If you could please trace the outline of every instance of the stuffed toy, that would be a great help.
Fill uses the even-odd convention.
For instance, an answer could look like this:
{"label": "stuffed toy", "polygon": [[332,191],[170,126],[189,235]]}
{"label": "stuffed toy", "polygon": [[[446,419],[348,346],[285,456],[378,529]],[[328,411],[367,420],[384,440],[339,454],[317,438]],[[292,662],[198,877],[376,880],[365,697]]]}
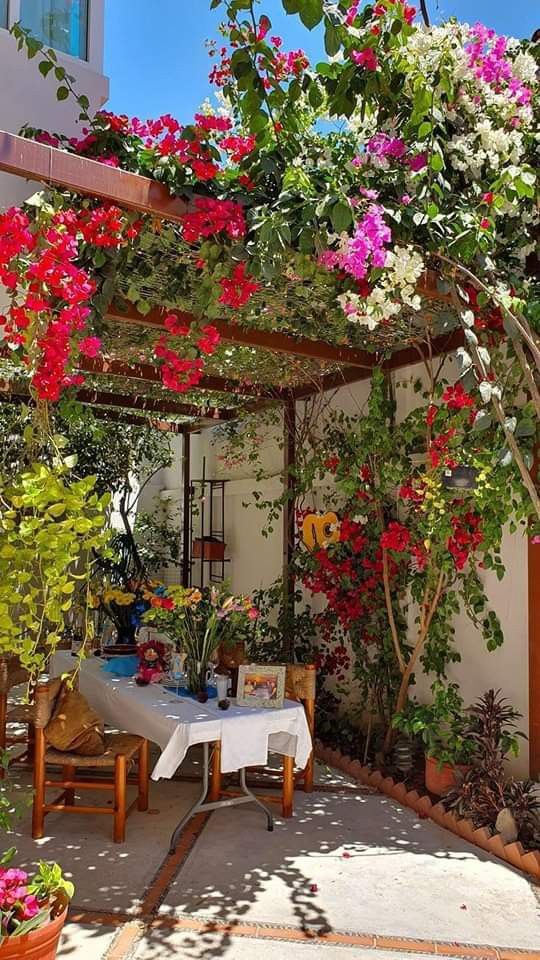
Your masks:
{"label": "stuffed toy", "polygon": [[140,685],[146,685],[150,683],[156,683],[160,681],[166,673],[168,669],[168,662],[167,664],[169,649],[165,643],[150,640],[138,646],[137,651],[139,659],[139,665],[138,670],[135,676],[136,682]]}

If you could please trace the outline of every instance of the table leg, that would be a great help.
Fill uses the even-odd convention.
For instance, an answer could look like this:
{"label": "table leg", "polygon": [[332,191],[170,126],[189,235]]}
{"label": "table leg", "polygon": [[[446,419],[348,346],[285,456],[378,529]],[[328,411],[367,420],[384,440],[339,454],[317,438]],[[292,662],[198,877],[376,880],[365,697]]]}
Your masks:
{"label": "table leg", "polygon": [[[201,812],[209,812],[214,810],[246,803],[256,803],[264,812],[267,819],[267,829],[273,832],[273,817],[271,811],[248,788],[246,782],[246,769],[241,769],[240,774],[240,788],[243,794],[238,797],[227,797],[223,799],[205,801],[208,794],[209,782],[209,769],[210,765],[209,754],[209,743],[203,743],[203,771],[202,788],[199,798],[178,824],[171,837],[169,853],[173,854],[182,831],[192,817]],[[213,763],[216,763],[214,754]]]}

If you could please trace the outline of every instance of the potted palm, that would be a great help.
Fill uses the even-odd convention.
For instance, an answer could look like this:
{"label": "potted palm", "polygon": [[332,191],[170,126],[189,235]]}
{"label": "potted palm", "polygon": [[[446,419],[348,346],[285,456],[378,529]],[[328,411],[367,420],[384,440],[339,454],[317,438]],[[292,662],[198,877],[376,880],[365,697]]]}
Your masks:
{"label": "potted palm", "polygon": [[424,745],[425,757],[425,784],[428,790],[435,795],[442,796],[455,786],[460,776],[465,774],[469,768],[473,753],[473,744],[470,738],[471,718],[465,707],[456,682],[445,686],[441,681],[436,681],[432,686],[433,698],[431,704],[422,704],[411,700],[404,709],[393,718],[393,726],[411,738],[420,737]]}
{"label": "potted palm", "polygon": [[0,860],[0,960],[17,960],[24,957],[33,960],[54,960],[70,900],[74,891],[73,884],[65,879],[59,865],[41,862],[33,876],[29,876],[27,872],[10,865],[17,851],[11,847]]}

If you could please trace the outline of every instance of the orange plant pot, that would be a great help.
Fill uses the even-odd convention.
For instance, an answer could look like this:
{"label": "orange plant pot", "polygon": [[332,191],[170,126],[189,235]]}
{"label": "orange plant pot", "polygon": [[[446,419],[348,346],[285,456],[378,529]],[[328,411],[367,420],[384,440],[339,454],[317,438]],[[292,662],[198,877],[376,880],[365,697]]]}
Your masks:
{"label": "orange plant pot", "polygon": [[213,561],[220,561],[224,559],[225,554],[226,544],[220,541],[204,540],[198,538],[193,541],[193,557],[197,559],[201,559]]}
{"label": "orange plant pot", "polygon": [[67,914],[67,908],[48,923],[25,935],[18,937],[8,937],[0,945],[0,960],[51,960],[55,960],[62,930]]}
{"label": "orange plant pot", "polygon": [[464,774],[469,770],[469,766],[461,764],[453,765],[445,763],[441,766],[436,758],[432,757],[425,757],[425,785],[429,792],[441,797],[450,791],[457,783],[457,776],[458,772]]}

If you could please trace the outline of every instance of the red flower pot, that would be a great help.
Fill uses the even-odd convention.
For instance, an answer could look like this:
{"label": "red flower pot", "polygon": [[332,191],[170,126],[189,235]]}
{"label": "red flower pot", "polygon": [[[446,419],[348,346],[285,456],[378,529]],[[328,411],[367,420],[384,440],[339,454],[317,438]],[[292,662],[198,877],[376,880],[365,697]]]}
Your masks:
{"label": "red flower pot", "polygon": [[429,792],[441,797],[450,791],[457,783],[457,773],[465,774],[468,770],[469,766],[462,764],[453,765],[445,763],[441,766],[438,760],[433,757],[425,757],[425,785]]}
{"label": "red flower pot", "polygon": [[0,945],[0,960],[38,960],[55,960],[60,937],[67,913],[67,908],[64,908],[61,913],[45,924],[34,931],[19,937],[8,937]]}
{"label": "red flower pot", "polygon": [[193,557],[197,559],[201,559],[213,561],[219,561],[224,560],[226,544],[220,541],[207,539],[196,538],[193,542]]}

